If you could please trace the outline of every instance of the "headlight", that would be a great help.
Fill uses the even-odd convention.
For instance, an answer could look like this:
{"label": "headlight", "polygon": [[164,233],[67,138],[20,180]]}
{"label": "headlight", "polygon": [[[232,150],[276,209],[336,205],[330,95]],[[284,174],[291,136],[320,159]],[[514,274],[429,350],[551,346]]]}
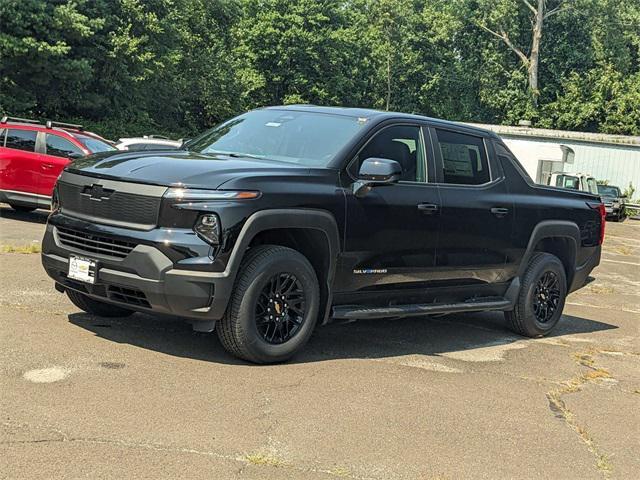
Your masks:
{"label": "headlight", "polygon": [[220,240],[220,222],[218,216],[215,214],[208,213],[200,216],[197,221],[194,227],[195,232],[208,243],[212,245],[218,245]]}
{"label": "headlight", "polygon": [[260,196],[260,192],[252,191],[211,190],[176,188],[169,188],[164,196],[165,198],[172,199],[178,202],[183,201],[187,202],[191,201],[196,202],[202,202],[212,200],[236,200],[255,199]]}

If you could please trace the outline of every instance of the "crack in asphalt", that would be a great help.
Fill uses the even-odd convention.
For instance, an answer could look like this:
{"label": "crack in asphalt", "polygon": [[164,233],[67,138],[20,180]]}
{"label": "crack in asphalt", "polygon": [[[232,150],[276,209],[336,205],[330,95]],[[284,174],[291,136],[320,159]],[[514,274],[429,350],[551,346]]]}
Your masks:
{"label": "crack in asphalt", "polygon": [[57,429],[45,426],[35,426],[24,423],[2,422],[2,426],[25,429],[30,428],[52,431],[62,436],[59,438],[28,440],[14,440],[0,441],[0,445],[56,443],[72,442],[105,445],[114,445],[126,448],[135,448],[168,453],[190,454],[209,457],[241,463],[240,471],[244,470],[248,465],[252,465],[293,470],[300,473],[308,473],[323,474],[339,478],[348,478],[354,480],[381,480],[388,477],[378,477],[362,476],[351,473],[345,469],[337,470],[323,467],[309,467],[286,462],[256,462],[251,455],[235,455],[206,450],[200,450],[187,447],[174,447],[161,444],[142,442],[135,442],[119,439],[112,439],[96,437],[71,437]]}
{"label": "crack in asphalt", "polygon": [[598,379],[611,377],[608,371],[595,366],[594,356],[601,353],[593,348],[585,351],[574,354],[574,358],[578,364],[589,369],[587,373],[577,375],[566,381],[562,382],[562,387],[557,389],[548,391],[546,395],[549,404],[549,408],[556,418],[563,420],[567,427],[576,433],[580,440],[594,456],[596,461],[595,467],[605,480],[609,479],[613,470],[611,462],[611,455],[605,453],[585,427],[579,423],[576,416],[566,405],[562,396],[581,391],[586,384],[597,384]]}

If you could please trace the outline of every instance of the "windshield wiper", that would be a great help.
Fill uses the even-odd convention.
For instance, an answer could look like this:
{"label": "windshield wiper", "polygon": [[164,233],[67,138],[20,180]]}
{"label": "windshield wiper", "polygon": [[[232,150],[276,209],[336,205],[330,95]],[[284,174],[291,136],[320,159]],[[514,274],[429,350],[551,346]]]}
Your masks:
{"label": "windshield wiper", "polygon": [[261,159],[265,159],[265,157],[263,156],[252,154],[237,152],[214,151],[210,151],[212,152],[206,152],[209,154],[220,155],[224,155],[229,156],[233,158],[242,158]]}

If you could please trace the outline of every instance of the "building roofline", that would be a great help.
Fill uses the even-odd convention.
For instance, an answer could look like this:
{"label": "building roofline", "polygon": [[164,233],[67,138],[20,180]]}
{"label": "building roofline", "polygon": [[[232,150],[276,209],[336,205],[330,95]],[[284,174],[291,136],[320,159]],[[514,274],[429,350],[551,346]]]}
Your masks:
{"label": "building roofline", "polygon": [[593,143],[630,146],[640,146],[640,136],[631,136],[584,132],[557,130],[526,127],[471,123],[466,123],[467,125],[492,131],[500,136],[513,137],[527,137],[560,140],[568,140]]}

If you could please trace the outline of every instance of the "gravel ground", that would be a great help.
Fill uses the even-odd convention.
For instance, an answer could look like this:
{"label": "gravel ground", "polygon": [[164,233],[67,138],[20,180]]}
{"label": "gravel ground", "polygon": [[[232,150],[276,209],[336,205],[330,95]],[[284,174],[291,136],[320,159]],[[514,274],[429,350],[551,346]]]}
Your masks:
{"label": "gravel ground", "polygon": [[[623,224],[608,223],[603,262],[594,272],[596,281],[568,298],[565,314],[553,336],[534,340],[511,335],[500,313],[454,315],[437,318],[365,321],[321,328],[301,355],[283,366],[253,366],[226,355],[213,334],[195,334],[179,319],[138,314],[126,319],[103,319],[79,312],[43,273],[38,253],[0,253],[0,391],[2,426],[0,438],[0,478],[21,479],[81,478],[276,478],[429,479],[492,478],[631,479],[640,476],[640,273],[640,222],[629,220]],[[20,215],[0,206],[0,243],[20,252],[41,238],[46,213]]]}

